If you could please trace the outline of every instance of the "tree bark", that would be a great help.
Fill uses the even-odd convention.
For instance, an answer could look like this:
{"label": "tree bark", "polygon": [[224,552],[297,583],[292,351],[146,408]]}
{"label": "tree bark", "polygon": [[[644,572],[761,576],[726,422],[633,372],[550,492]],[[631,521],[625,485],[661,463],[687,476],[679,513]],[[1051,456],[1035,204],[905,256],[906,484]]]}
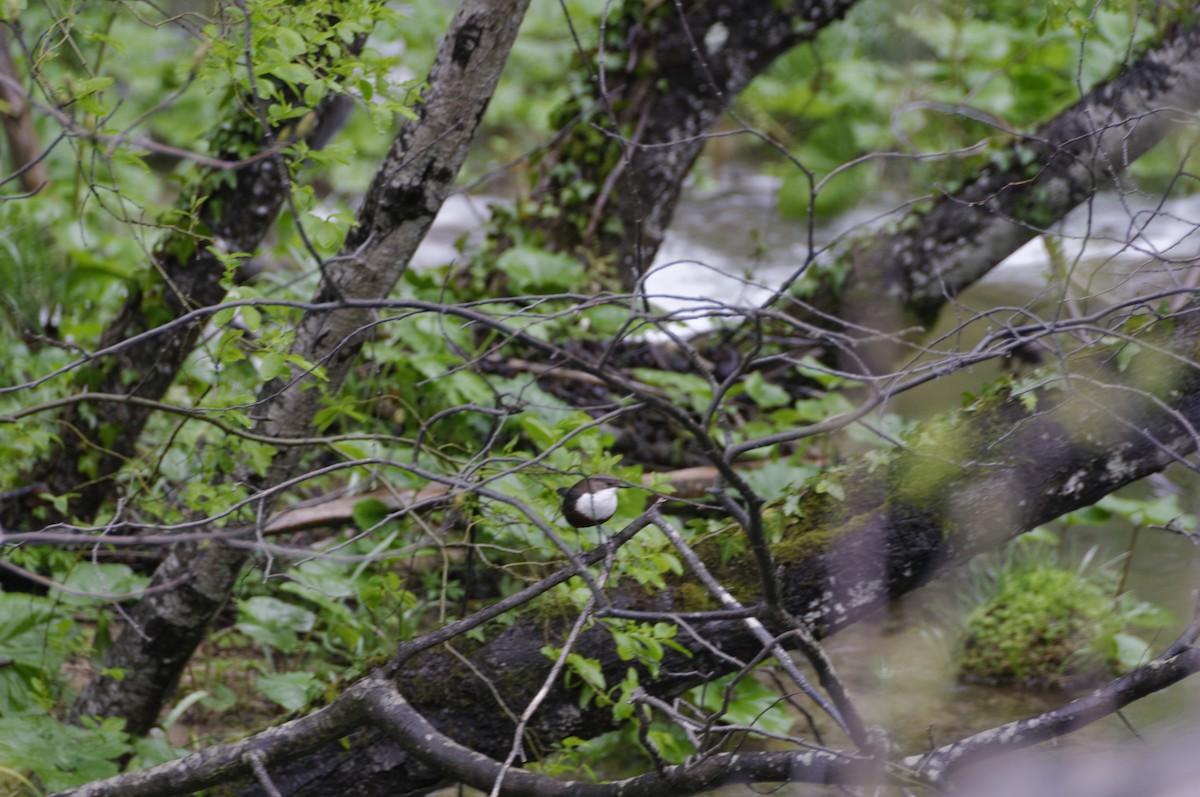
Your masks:
{"label": "tree bark", "polygon": [[[1193,20],[1173,27],[1166,39],[1113,79],[1099,86],[1030,135],[1019,135],[957,193],[939,196],[928,211],[914,211],[898,223],[899,232],[854,242],[837,256],[833,267],[810,268],[812,284],[804,292],[816,294],[800,304],[797,313],[821,326],[894,332],[917,324],[931,326],[944,305],[1006,258],[1099,191],[1128,189],[1125,173],[1130,164],[1191,119],[1200,102],[1200,26]],[[889,356],[876,358],[881,368],[890,366]]]}
{"label": "tree bark", "polygon": [[[147,290],[135,289],[101,336],[99,348],[108,347],[175,319],[196,308],[215,305],[224,298],[226,265],[219,255],[255,252],[273,226],[290,190],[285,173],[290,156],[280,153],[265,156],[233,171],[206,168],[195,192],[187,194],[177,206],[187,214],[198,204],[197,219],[191,226],[174,228],[151,254],[157,279]],[[34,500],[0,503],[0,527],[23,528],[44,525],[47,513],[51,523],[74,518],[87,523],[116,492],[116,475],[135,454],[137,443],[153,409],[142,403],[111,403],[99,417],[70,408],[59,421],[63,431],[55,448],[28,469],[27,481],[41,493],[72,496],[64,513],[53,512],[48,504]],[[202,322],[173,328],[129,345],[97,365],[81,369],[75,380],[77,390],[134,396],[155,401],[163,397],[197,342]],[[261,122],[234,101],[230,118],[216,127],[210,143],[217,159],[238,162],[246,151],[264,152],[269,146]],[[315,106],[311,135],[327,136],[345,120],[345,97],[330,94]],[[344,46],[354,55],[362,51],[365,35]]]}
{"label": "tree bark", "polygon": [[[719,0],[715,2],[682,1],[649,7],[631,3],[614,19],[606,20],[606,51],[584,67],[591,96],[578,100],[580,117],[539,163],[540,178],[532,198],[542,211],[522,220],[523,226],[541,227],[551,248],[592,258],[614,256],[619,278],[631,289],[651,265],[672,218],[686,178],[712,130],[740,93],[782,53],[813,38],[826,26],[842,18],[856,0]],[[609,71],[605,65],[619,59],[624,71]],[[592,185],[596,190],[581,197],[579,185]]]}
{"label": "tree bark", "polygon": [[[403,128],[378,173],[340,257],[330,264],[316,301],[385,297],[403,271],[451,187],[498,80],[527,5],[527,0],[465,0],[455,16],[429,76],[429,89],[418,109],[418,119]],[[151,586],[184,582],[178,589],[148,594],[136,604],[126,628],[105,657],[105,668],[123,670],[123,680],[100,674],[89,683],[72,709],[72,716],[116,716],[125,718],[127,731],[141,735],[151,728],[166,698],[219,609],[225,604],[249,554],[217,543],[178,545],[156,571]],[[323,364],[327,376],[322,389],[336,392],[365,339],[362,330],[368,326],[369,312],[359,308],[309,314],[302,319],[292,351],[310,362]],[[308,384],[316,380],[309,375],[280,393],[281,382],[267,383],[258,394],[266,413],[254,428],[257,433],[297,437],[310,429],[322,392]],[[254,487],[265,490],[287,480],[304,451],[287,447],[274,458],[265,476],[242,474]],[[259,518],[266,520],[277,498],[273,492],[257,504]]]}
{"label": "tree bark", "polygon": [[0,29],[0,100],[6,104],[7,110],[1,115],[13,166],[23,190],[28,193],[39,191],[49,183],[49,173],[42,159],[45,154],[35,127],[29,105],[16,87],[20,85],[11,56],[7,32]]}

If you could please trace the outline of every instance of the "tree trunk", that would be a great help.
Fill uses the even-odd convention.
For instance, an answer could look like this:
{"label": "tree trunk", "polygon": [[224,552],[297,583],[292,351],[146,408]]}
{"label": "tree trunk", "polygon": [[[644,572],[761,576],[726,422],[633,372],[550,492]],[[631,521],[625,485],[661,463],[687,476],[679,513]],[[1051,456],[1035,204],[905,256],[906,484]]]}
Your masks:
{"label": "tree trunk", "polygon": [[[156,282],[147,290],[133,290],[122,310],[102,333],[99,348],[108,347],[165,324],[197,308],[216,305],[224,298],[226,265],[218,255],[255,252],[273,226],[290,190],[285,173],[290,155],[265,155],[231,172],[220,168],[207,168],[194,191],[186,194],[177,206],[186,214],[198,205],[197,219],[191,226],[174,228],[152,253]],[[47,519],[35,517],[32,510],[50,514],[50,522],[73,519],[87,523],[118,488],[114,477],[135,454],[138,440],[152,411],[146,404],[110,402],[98,416],[69,409],[59,421],[63,432],[49,455],[29,468],[28,482],[50,495],[74,494],[62,515],[52,512],[48,504],[36,501],[13,501],[0,505],[0,527],[23,528],[43,525]],[[155,401],[163,397],[196,344],[203,320],[139,339],[94,366],[81,369],[75,380],[78,390],[132,396]],[[238,163],[246,151],[263,153],[269,148],[260,120],[248,114],[242,102],[233,101],[229,119],[216,126],[210,145],[217,159]],[[345,98],[331,93],[317,104],[310,135],[327,137],[345,121]],[[366,37],[360,36],[347,46],[350,53],[360,53]]]}
{"label": "tree trunk", "polygon": [[[1191,113],[1200,108],[1200,27],[1194,23],[1174,26],[1167,38],[1110,81],[1101,84],[1031,135],[1020,135],[957,193],[936,198],[931,209],[912,212],[896,226],[901,232],[854,241],[828,265],[810,267],[804,301],[797,302],[793,313],[827,329],[895,332],[918,324],[931,327],[943,306],[1010,255],[1101,190],[1127,191],[1125,173],[1130,164],[1192,118]],[[896,350],[886,345],[874,359],[878,368],[890,368]]]}
{"label": "tree trunk", "polygon": [[[543,229],[549,248],[593,258],[614,257],[618,275],[627,288],[633,288],[652,263],[670,222],[686,178],[711,132],[740,93],[779,56],[802,42],[811,41],[824,27],[843,17],[856,0],[789,0],[719,0],[711,2],[684,1],[651,6],[631,2],[606,23],[605,52],[583,67],[591,94],[576,101],[579,115],[566,134],[541,159],[533,200],[539,210],[520,220],[523,226]],[[618,59],[625,65],[622,71],[596,70]],[[591,185],[595,190],[581,194],[580,185]]]}
{"label": "tree trunk", "polygon": [[[527,5],[527,0],[466,0],[456,14],[429,76],[429,87],[416,119],[400,132],[374,182],[340,258],[331,263],[316,300],[385,297],[406,266],[453,184],[478,124],[495,87]],[[130,621],[105,658],[104,668],[119,668],[126,676],[120,680],[104,674],[92,679],[72,709],[72,716],[124,716],[130,733],[143,734],[152,726],[166,698],[215,615],[228,598],[248,553],[219,544],[178,545],[156,571],[152,587],[183,582],[180,588],[146,594],[132,611]],[[302,321],[292,350],[311,362],[324,364],[327,378],[322,388],[336,392],[365,339],[362,332],[371,318],[366,310],[349,309],[326,313],[308,313]],[[263,385],[259,399],[268,407],[255,432],[294,437],[309,431],[322,392],[309,387],[310,376],[280,394],[278,381]],[[263,490],[287,480],[303,452],[296,446],[276,455],[265,477],[244,474],[246,480]],[[269,515],[277,497],[272,493],[256,504],[261,519]]]}

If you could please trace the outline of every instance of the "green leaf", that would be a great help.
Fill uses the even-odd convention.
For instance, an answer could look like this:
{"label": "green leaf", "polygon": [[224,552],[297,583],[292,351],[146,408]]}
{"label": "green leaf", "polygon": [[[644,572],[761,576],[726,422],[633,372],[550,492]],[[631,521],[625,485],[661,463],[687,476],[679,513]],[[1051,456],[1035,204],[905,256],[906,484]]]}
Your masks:
{"label": "green leaf", "polygon": [[315,107],[330,89],[326,81],[316,80],[306,86],[304,92],[304,103],[311,107]]}
{"label": "green leaf", "polygon": [[1125,372],[1132,361],[1135,355],[1142,351],[1142,347],[1136,343],[1129,342],[1122,344],[1117,353],[1116,360],[1119,372]]}
{"label": "green leaf", "polygon": [[273,29],[276,45],[283,56],[290,59],[307,52],[307,44],[303,36],[291,28],[277,27]]}
{"label": "green leaf", "polygon": [[584,266],[574,257],[525,246],[517,246],[506,251],[497,259],[496,267],[508,276],[512,290],[517,293],[528,293],[551,292],[577,288],[583,280]]}
{"label": "green leaf", "polygon": [[774,690],[752,677],[743,677],[737,680],[733,690],[733,699],[726,704],[726,691],[737,676],[729,675],[694,690],[688,695],[694,703],[714,712],[725,710],[721,717],[725,722],[758,728],[771,733],[784,734],[790,731],[793,720],[779,696]]}
{"label": "green leaf", "polygon": [[73,81],[71,85],[72,94],[75,99],[86,97],[111,85],[114,81],[113,77],[103,76],[96,77]]}
{"label": "green leaf", "polygon": [[559,434],[545,424],[536,416],[531,413],[525,413],[519,417],[518,422],[523,432],[528,435],[535,446],[539,449],[546,450],[559,439]]}
{"label": "green leaf", "polygon": [[814,491],[819,494],[827,494],[839,501],[845,501],[843,486],[835,479],[830,479],[822,478],[817,480],[813,486]]}
{"label": "green leaf", "polygon": [[1116,649],[1116,657],[1122,670],[1130,671],[1147,662],[1151,658],[1150,647],[1148,643],[1134,635],[1122,632],[1115,635]]}
{"label": "green leaf", "polygon": [[266,697],[289,711],[295,711],[304,707],[322,692],[322,684],[313,674],[305,672],[280,673],[282,674],[259,675],[257,682],[258,688]]}
{"label": "green leaf", "polygon": [[309,68],[303,65],[295,63],[286,63],[270,68],[267,73],[275,76],[293,85],[298,86],[306,84],[315,79],[313,74]]}
{"label": "green leaf", "polygon": [[1145,525],[1149,524],[1162,525],[1174,522],[1188,530],[1194,530],[1197,522],[1195,516],[1185,513],[1180,506],[1178,495],[1168,495],[1154,500],[1124,498],[1108,494],[1094,506],[1102,511],[1106,511],[1124,518],[1137,525]]}
{"label": "green leaf", "polygon": [[251,332],[258,332],[261,326],[261,313],[256,307],[250,306],[244,306],[240,308],[240,314],[243,322]]}
{"label": "green leaf", "polygon": [[259,366],[259,375],[265,381],[270,381],[285,371],[287,362],[286,355],[275,352],[269,352],[263,356]]}
{"label": "green leaf", "polygon": [[133,745],[136,752],[126,771],[136,771],[168,762],[181,757],[190,751],[173,747],[165,735],[144,737],[134,740]]}
{"label": "green leaf", "polygon": [[578,675],[598,694],[603,694],[606,689],[606,683],[599,660],[587,658],[575,653],[570,653],[567,658],[567,665],[574,673]]}
{"label": "green leaf", "polygon": [[344,613],[348,611],[341,599],[353,597],[361,592],[361,586],[352,575],[346,572],[343,565],[333,562],[315,560],[304,563],[292,573],[293,580],[283,585],[282,589],[317,604],[322,608],[322,618],[328,613],[335,614]]}
{"label": "green leaf", "polygon": [[791,397],[785,389],[772,383],[767,382],[761,372],[755,371],[748,375],[745,381],[746,392],[759,406],[767,409],[786,406],[791,403]]}
{"label": "green leaf", "polygon": [[172,708],[165,718],[161,721],[160,725],[164,731],[169,730],[178,720],[191,706],[208,698],[208,693],[204,691],[195,691],[187,695]]}
{"label": "green leaf", "polygon": [[816,474],[816,468],[809,464],[795,464],[779,461],[771,461],[758,468],[748,469],[743,475],[749,485],[762,497],[767,501],[774,501],[789,495],[793,495],[801,491],[806,482]]}
{"label": "green leaf", "polygon": [[138,592],[149,583],[149,577],[135,574],[128,565],[109,563],[88,563],[84,562],[73,569],[63,582],[66,587],[76,591],[96,594],[98,598],[92,598],[62,593],[62,602],[74,605],[89,604],[99,601],[109,602],[102,596],[112,594],[128,594]]}
{"label": "green leaf", "polygon": [[830,372],[829,367],[821,362],[811,355],[806,355],[794,366],[797,373],[816,382],[824,388],[832,388],[841,386],[848,381],[844,377]]}
{"label": "green leaf", "polygon": [[1113,516],[1113,512],[1097,504],[1074,511],[1065,516],[1065,522],[1069,525],[1099,525],[1105,523]]}
{"label": "green leaf", "polygon": [[213,316],[213,324],[218,327],[227,325],[232,319],[237,309],[233,307],[228,307],[217,311]]}
{"label": "green leaf", "polygon": [[386,504],[377,499],[369,498],[355,502],[352,512],[352,516],[356,525],[363,531],[370,529],[385,520],[390,511]]}
{"label": "green leaf", "polygon": [[241,602],[238,608],[239,619],[235,627],[254,641],[285,653],[295,652],[299,645],[298,634],[310,632],[315,625],[315,615],[307,609],[270,597],[257,596]]}
{"label": "green leaf", "polygon": [[581,325],[589,332],[596,335],[609,336],[619,333],[630,318],[630,313],[627,308],[616,305],[608,304],[590,308],[582,313]]}

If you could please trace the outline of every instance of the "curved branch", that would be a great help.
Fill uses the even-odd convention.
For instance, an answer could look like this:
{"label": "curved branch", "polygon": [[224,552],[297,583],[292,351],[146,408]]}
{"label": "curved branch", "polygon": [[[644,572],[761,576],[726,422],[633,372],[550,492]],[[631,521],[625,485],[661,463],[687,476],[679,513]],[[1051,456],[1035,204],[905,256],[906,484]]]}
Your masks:
{"label": "curved branch", "polygon": [[1028,747],[1075,731],[1119,711],[1133,702],[1163,689],[1200,671],[1200,648],[1186,647],[1181,651],[1162,657],[1080,698],[1047,712],[990,729],[939,748],[929,754],[908,758],[905,762],[933,782],[943,781],[959,769],[981,758]]}

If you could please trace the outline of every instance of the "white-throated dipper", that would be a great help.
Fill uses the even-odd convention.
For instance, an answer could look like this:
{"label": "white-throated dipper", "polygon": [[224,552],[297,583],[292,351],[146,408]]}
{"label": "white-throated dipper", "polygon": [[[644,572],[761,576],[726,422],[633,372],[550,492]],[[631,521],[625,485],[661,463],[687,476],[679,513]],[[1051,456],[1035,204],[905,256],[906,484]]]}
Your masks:
{"label": "white-throated dipper", "polygon": [[572,527],[581,528],[601,525],[615,514],[618,505],[617,490],[622,487],[622,482],[611,475],[602,474],[583,478],[570,488],[561,488],[557,491],[562,497],[562,509],[564,517]]}

